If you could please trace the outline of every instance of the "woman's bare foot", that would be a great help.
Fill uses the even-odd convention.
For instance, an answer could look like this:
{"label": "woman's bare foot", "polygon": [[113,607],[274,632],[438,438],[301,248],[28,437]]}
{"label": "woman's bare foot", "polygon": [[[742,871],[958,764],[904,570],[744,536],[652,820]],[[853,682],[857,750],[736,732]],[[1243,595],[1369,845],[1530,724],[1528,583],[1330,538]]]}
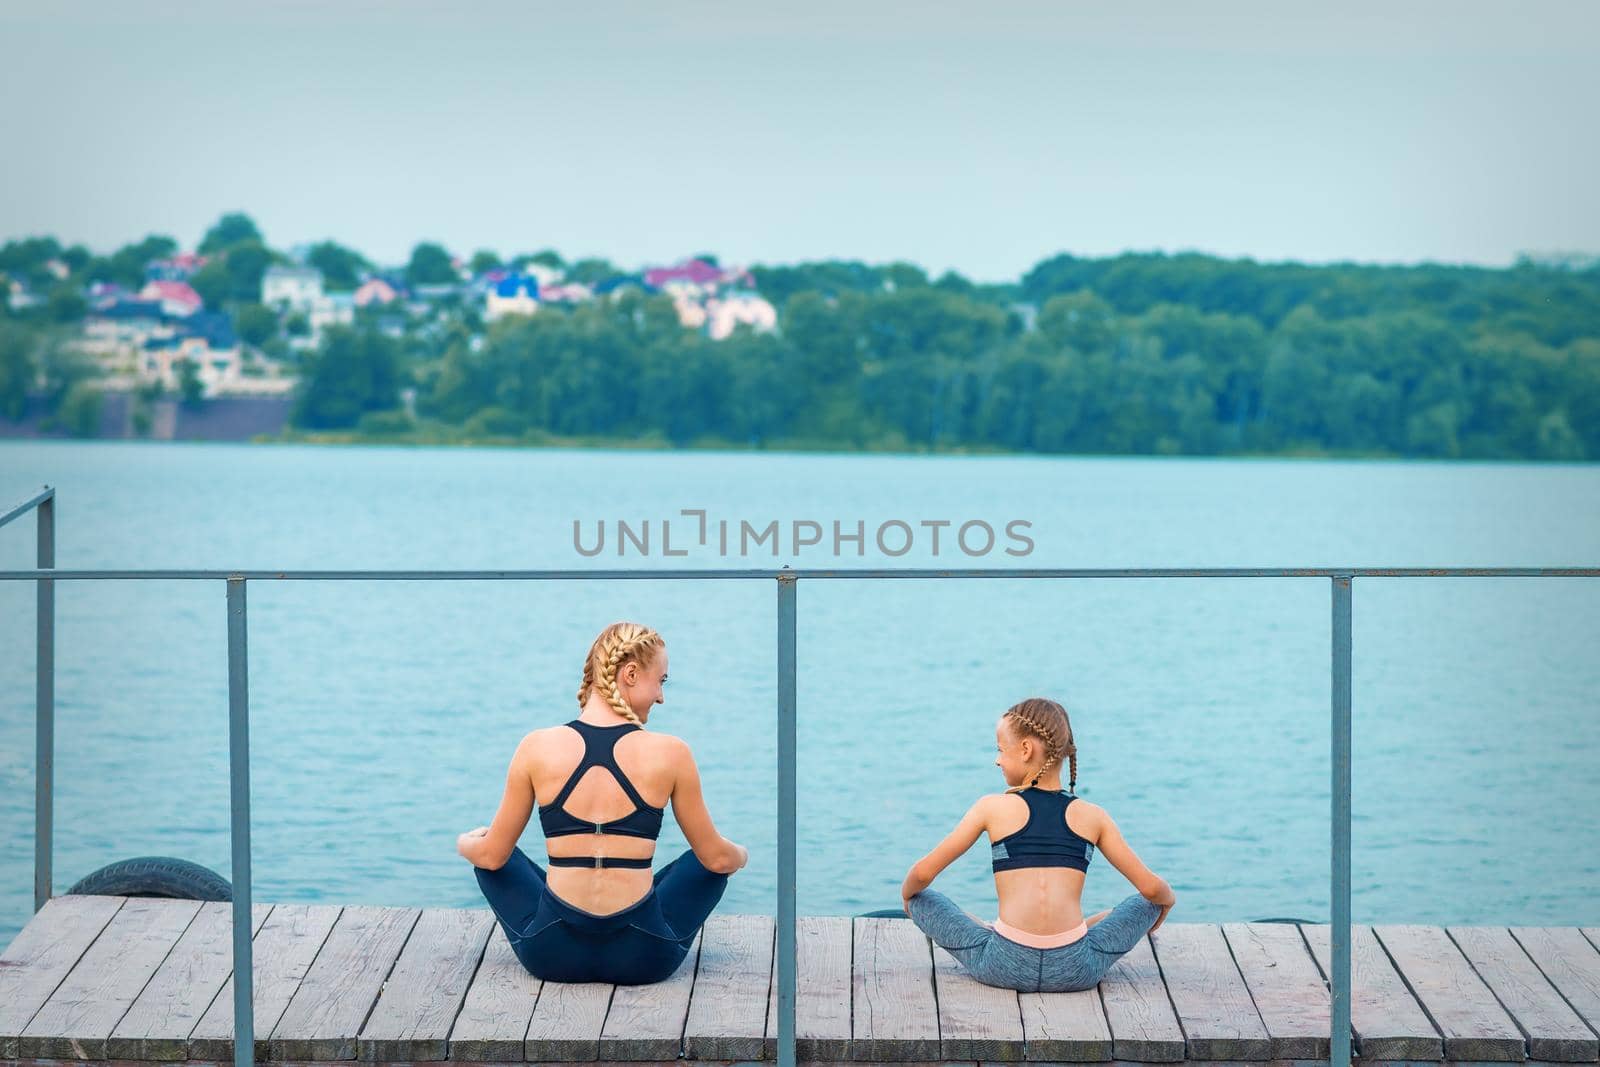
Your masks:
{"label": "woman's bare foot", "polygon": [[1109,915],[1112,911],[1108,909],[1087,918],[1085,921],[1086,926],[1091,927]]}

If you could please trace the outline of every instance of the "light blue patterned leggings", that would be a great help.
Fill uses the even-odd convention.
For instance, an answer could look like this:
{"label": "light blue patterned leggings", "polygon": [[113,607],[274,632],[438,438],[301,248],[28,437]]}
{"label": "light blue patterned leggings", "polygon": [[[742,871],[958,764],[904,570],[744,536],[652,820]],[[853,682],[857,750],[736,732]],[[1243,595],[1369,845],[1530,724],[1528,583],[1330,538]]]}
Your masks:
{"label": "light blue patterned leggings", "polygon": [[1073,943],[1048,949],[1034,948],[1009,940],[974,919],[943,894],[929,888],[909,898],[909,913],[915,924],[937,944],[949,951],[975,979],[985,984],[1027,992],[1077,991],[1094,988],[1113,964],[1140,941],[1159,916],[1162,910],[1137,893],[1122,900],[1106,917],[1088,928],[1086,935]]}

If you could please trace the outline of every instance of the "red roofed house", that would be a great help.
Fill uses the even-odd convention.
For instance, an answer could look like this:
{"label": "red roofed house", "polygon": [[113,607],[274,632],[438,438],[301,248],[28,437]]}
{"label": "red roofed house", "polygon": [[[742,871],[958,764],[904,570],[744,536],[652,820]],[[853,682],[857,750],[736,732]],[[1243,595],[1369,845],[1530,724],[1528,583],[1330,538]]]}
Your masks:
{"label": "red roofed house", "polygon": [[677,286],[690,286],[700,289],[709,289],[723,280],[723,270],[697,258],[671,267],[647,269],[644,274],[645,285],[657,289],[665,289]]}
{"label": "red roofed house", "polygon": [[372,303],[385,305],[397,299],[398,295],[394,288],[379,278],[371,278],[362,284],[355,292],[353,298],[355,306],[362,307]]}
{"label": "red roofed house", "polygon": [[154,280],[146,283],[138,295],[139,299],[149,301],[159,301],[163,311],[167,314],[177,316],[188,316],[200,310],[203,306],[203,301],[197,292],[186,282],[167,280]]}

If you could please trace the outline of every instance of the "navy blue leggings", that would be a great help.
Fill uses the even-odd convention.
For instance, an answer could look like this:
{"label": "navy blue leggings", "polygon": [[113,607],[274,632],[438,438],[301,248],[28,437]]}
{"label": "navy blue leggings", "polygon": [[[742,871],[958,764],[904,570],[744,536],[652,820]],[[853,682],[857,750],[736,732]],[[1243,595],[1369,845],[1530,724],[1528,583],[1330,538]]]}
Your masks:
{"label": "navy blue leggings", "polygon": [[641,984],[660,981],[670,976],[682,962],[696,934],[722,896],[730,876],[711,872],[688,850],[654,872],[652,889],[639,901],[618,912],[598,916],[563,901],[547,888],[545,871],[516,846],[506,865],[494,870],[474,867],[477,881],[519,961],[532,975],[548,981]]}

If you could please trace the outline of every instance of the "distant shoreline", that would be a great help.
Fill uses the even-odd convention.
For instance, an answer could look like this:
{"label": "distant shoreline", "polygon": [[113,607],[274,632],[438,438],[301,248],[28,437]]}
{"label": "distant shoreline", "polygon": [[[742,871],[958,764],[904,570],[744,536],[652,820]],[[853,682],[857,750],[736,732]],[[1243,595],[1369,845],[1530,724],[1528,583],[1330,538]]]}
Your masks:
{"label": "distant shoreline", "polygon": [[1411,457],[1384,451],[1333,450],[1317,447],[1272,452],[1246,451],[1220,453],[1151,453],[1037,452],[966,446],[949,446],[910,448],[896,444],[873,444],[851,447],[798,439],[782,439],[754,447],[708,437],[681,445],[648,435],[629,438],[594,435],[575,436],[543,435],[536,439],[508,436],[472,437],[423,431],[392,435],[366,435],[345,431],[286,431],[273,435],[256,435],[248,443],[358,446],[592,450],[597,451],[658,451],[939,457],[1028,458],[1121,458],[1210,460],[1268,459],[1380,461],[1574,465],[1594,465],[1592,461],[1543,460],[1490,457]]}
{"label": "distant shoreline", "polygon": [[1073,458],[1122,459],[1368,461],[1557,466],[1596,466],[1596,460],[1567,460],[1518,457],[1408,456],[1388,451],[1331,449],[1310,445],[1287,450],[1198,453],[1160,452],[1040,452],[967,445],[909,447],[899,442],[880,442],[851,446],[800,438],[783,438],[755,446],[708,436],[677,445],[656,434],[644,434],[628,437],[598,435],[563,436],[536,431],[522,436],[501,435],[473,436],[447,425],[433,425],[410,432],[393,434],[365,434],[354,431],[315,431],[290,429],[247,436],[160,438],[129,436],[76,437],[59,433],[0,434],[0,448],[10,441],[44,441],[113,443],[274,445],[281,444],[358,447],[616,451],[849,456],[853,455],[960,458]]}

